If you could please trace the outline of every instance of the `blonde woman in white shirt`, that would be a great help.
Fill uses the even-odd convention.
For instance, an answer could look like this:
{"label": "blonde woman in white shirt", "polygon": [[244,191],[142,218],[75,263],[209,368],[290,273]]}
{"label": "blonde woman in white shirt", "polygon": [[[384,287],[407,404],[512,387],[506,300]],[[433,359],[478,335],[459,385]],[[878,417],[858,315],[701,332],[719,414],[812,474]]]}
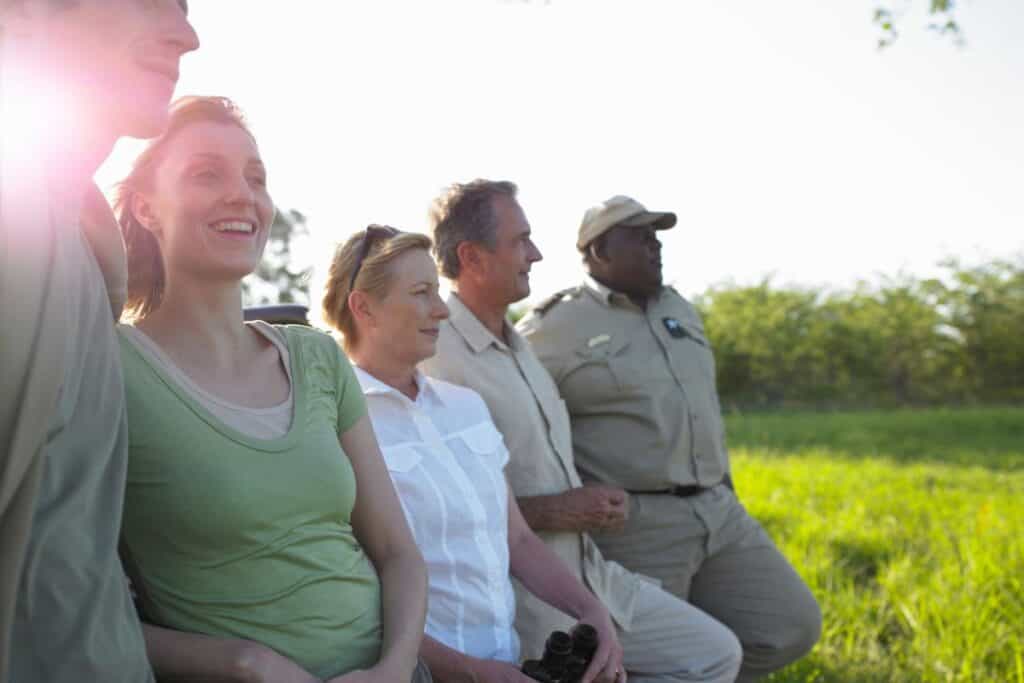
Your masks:
{"label": "blonde woman in white shirt", "polygon": [[436,681],[530,682],[519,670],[519,640],[514,630],[515,600],[510,577],[514,576],[536,596],[598,631],[600,645],[582,681],[623,682],[622,651],[608,611],[527,526],[503,476],[508,453],[481,397],[471,390],[427,377],[417,370],[417,364],[435,353],[440,322],[449,314],[439,294],[437,268],[429,252],[431,242],[427,236],[374,225],[352,236],[334,254],[323,300],[324,319],[342,335],[342,343],[354,364],[367,401],[372,422],[409,523],[426,560],[429,574],[428,614],[421,654]]}

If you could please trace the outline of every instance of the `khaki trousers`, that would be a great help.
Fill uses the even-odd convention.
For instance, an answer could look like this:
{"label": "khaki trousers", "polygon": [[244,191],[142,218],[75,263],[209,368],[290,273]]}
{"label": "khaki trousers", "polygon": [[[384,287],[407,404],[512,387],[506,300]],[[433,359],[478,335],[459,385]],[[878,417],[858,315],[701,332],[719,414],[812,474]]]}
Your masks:
{"label": "khaki trousers", "polygon": [[729,629],[702,611],[666,592],[653,583],[644,582],[635,602],[630,631],[619,631],[619,638],[624,651],[623,661],[630,683],[681,682],[703,682],[730,683],[735,680],[742,658],[740,643]]}
{"label": "khaki trousers", "polygon": [[761,526],[746,511],[729,488],[723,485],[689,498],[638,494],[631,495],[629,517],[624,531],[592,535],[607,560],[613,560],[634,571],[660,580],[665,590],[695,606],[729,628],[743,646],[743,663],[737,681],[755,680],[804,656],[819,639],[822,615],[813,595]]}

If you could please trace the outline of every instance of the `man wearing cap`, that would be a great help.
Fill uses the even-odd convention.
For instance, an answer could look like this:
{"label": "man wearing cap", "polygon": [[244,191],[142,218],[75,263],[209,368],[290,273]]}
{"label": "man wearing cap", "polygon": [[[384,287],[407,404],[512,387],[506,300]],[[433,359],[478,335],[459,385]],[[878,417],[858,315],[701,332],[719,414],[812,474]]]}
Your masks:
{"label": "man wearing cap", "polygon": [[570,414],[575,465],[585,482],[619,488],[628,494],[629,516],[621,530],[593,534],[604,556],[630,569],[659,579],[666,590],[698,607],[732,629],[745,648],[739,680],[755,680],[805,655],[819,638],[822,616],[813,595],[758,523],[746,513],[734,494],[715,379],[714,358],[699,315],[682,296],[662,283],[661,245],[656,233],[676,225],[675,213],[647,211],[638,201],[618,195],[585,212],[576,246],[582,254],[587,275],[580,286],[559,293],[539,305],[517,325],[553,378]]}
{"label": "man wearing cap", "polygon": [[[550,376],[506,319],[508,305],[529,295],[529,269],[542,257],[530,238],[530,226],[516,198],[517,190],[513,183],[480,180],[454,185],[435,201],[431,214],[435,250],[442,273],[452,281],[454,292],[447,301],[451,317],[440,325],[437,355],[421,364],[427,374],[475,389],[484,399],[511,455],[505,472],[526,521],[571,570],[605,604],[617,626],[629,681],[733,681],[739,669],[742,649],[733,632],[703,612],[659,588],[655,582],[605,560],[587,532],[620,526],[624,520],[624,493],[612,487],[582,486],[573,464],[568,415]],[[573,619],[547,605],[516,584],[516,625],[524,658],[538,658],[550,631],[572,627]]]}

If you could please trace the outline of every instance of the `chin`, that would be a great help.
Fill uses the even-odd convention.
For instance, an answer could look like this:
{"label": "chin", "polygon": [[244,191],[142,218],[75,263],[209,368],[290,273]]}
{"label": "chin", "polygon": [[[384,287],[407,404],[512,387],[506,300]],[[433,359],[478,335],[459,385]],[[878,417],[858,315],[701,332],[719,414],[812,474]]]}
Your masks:
{"label": "chin", "polygon": [[528,284],[527,286],[518,289],[514,292],[510,298],[508,303],[511,304],[522,300],[529,296],[531,290]]}
{"label": "chin", "polygon": [[167,107],[158,111],[146,112],[138,112],[133,116],[124,121],[118,132],[120,137],[128,137],[146,140],[158,137],[164,130],[168,122],[168,116]]}
{"label": "chin", "polygon": [[425,344],[421,347],[417,349],[415,364],[417,365],[422,362],[436,355],[436,342],[428,344]]}
{"label": "chin", "polygon": [[121,137],[128,137],[142,139],[151,139],[159,136],[165,129],[169,120],[169,106],[171,98],[171,92],[148,92],[140,88],[138,92],[118,99],[113,110],[108,112],[109,120],[116,122],[116,133]]}

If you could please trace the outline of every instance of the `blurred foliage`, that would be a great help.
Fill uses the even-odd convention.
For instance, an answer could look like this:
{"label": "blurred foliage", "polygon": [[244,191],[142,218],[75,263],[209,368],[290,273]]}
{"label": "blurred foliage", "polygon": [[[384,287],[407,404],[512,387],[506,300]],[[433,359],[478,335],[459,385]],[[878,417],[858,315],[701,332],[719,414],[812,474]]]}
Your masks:
{"label": "blurred foliage", "polygon": [[955,259],[943,263],[944,277],[923,280],[904,275],[883,279],[877,286],[861,282],[853,291],[836,293],[808,288],[775,288],[769,278],[753,286],[724,285],[711,288],[693,302],[704,317],[708,336],[715,350],[720,394],[725,407],[929,405],[944,403],[1000,403],[1024,401],[1024,256],[1016,262],[1000,260],[968,268]]}
{"label": "blurred foliage", "polygon": [[246,306],[283,303],[309,304],[309,278],[310,268],[296,269],[293,265],[293,253],[297,243],[308,238],[309,234],[305,216],[301,212],[294,210],[284,211],[278,210],[273,221],[262,261],[255,272],[243,281],[243,301]]}
{"label": "blurred foliage", "polygon": [[[960,25],[955,16],[955,0],[928,0],[928,19],[927,29],[943,36],[950,38],[955,45],[960,46],[964,45],[964,36]],[[898,38],[900,34],[899,27],[908,11],[914,4],[909,0],[903,0],[897,5],[887,4],[876,6],[873,19],[879,30],[878,46],[880,50],[892,45]]]}

